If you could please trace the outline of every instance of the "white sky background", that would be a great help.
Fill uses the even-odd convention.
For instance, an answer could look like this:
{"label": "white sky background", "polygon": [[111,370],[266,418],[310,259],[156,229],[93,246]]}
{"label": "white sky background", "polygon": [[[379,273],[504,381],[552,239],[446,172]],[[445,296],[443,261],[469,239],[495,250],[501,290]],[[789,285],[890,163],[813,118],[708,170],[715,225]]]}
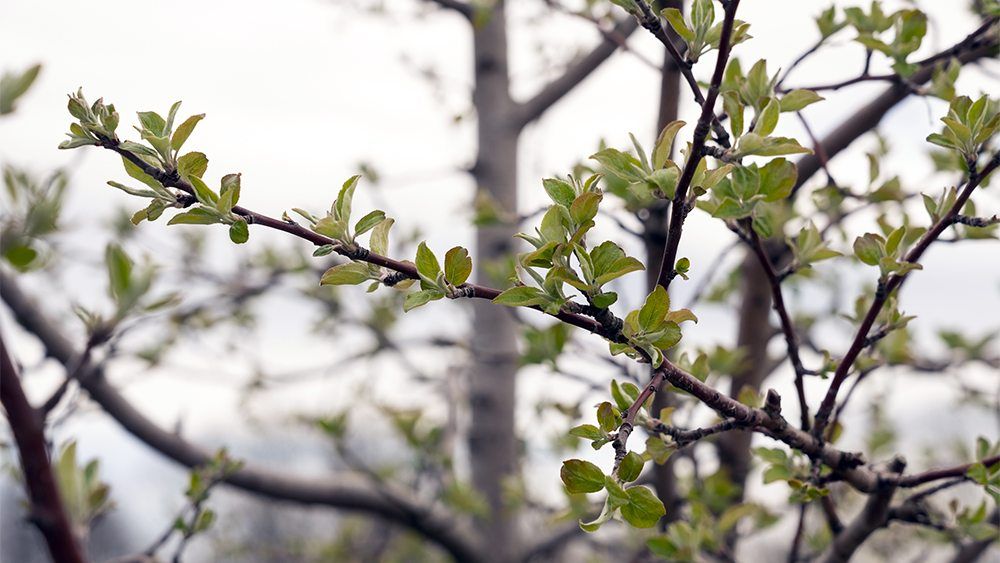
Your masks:
{"label": "white sky background", "polygon": [[[120,0],[83,5],[78,2],[5,0],[0,10],[0,72],[42,61],[45,70],[16,113],[0,122],[0,161],[27,166],[39,172],[76,162],[68,213],[72,223],[90,233],[119,206],[137,204],[103,182],[124,177],[117,159],[96,150],[56,151],[69,122],[65,93],[82,86],[89,99],[104,95],[122,114],[122,133],[128,132],[137,110],[165,111],[174,100],[185,100],[180,114],[207,113],[187,146],[209,154],[211,179],[233,171],[243,172],[243,205],[275,216],[292,207],[323,209],[360,161],[371,162],[383,176],[384,194],[400,227],[422,227],[434,249],[470,243],[467,208],[473,190],[469,178],[457,170],[474,159],[474,135],[470,122],[471,40],[466,24],[452,13],[426,13],[416,2],[384,2],[389,14],[369,15],[342,1],[294,0],[279,2],[140,2]],[[603,139],[613,146],[626,147],[629,131],[648,144],[653,138],[659,75],[632,56],[619,53],[522,136],[521,211],[533,210],[546,202],[539,178],[564,173]],[[934,247],[905,290],[903,309],[918,316],[916,332],[928,341],[935,327],[957,325],[950,311],[971,312],[961,323],[976,334],[1000,327],[1000,247],[993,241]],[[513,1],[511,39],[516,94],[527,97],[559,69],[541,73],[547,61],[557,63],[593,45],[599,36],[585,23],[563,17],[537,19],[538,2]],[[186,429],[194,436],[206,432],[221,440],[236,408],[234,395],[218,382],[200,386],[191,375],[162,373],[131,386],[129,394],[166,425],[183,415]],[[735,49],[747,67],[757,58],[768,58],[770,72],[786,65],[818,37],[812,19],[828,2],[744,0],[739,17],[751,23],[753,39]],[[882,122],[894,150],[882,168],[887,177],[899,173],[905,188],[937,194],[951,179],[932,176],[924,137],[939,128],[944,102],[909,99]],[[913,381],[905,400],[892,405],[893,417],[909,426],[907,448],[915,452],[955,406],[924,378]],[[132,462],[118,463],[105,442],[113,439],[123,458],[155,459],[104,422],[78,427],[83,453],[102,456],[109,480],[120,490],[136,486]],[[286,311],[264,311],[268,326],[259,342],[281,368],[316,364],[316,342],[303,340]],[[713,257],[732,237],[721,225],[695,213],[686,228],[680,254],[692,257],[694,279],[677,289],[682,304]],[[825,83],[857,75],[863,54],[844,34],[833,48],[811,59],[788,80],[788,86]],[[933,24],[917,59],[953,44],[975,27],[975,20],[954,2],[919,2]],[[885,86],[876,83],[843,90],[805,112],[820,137]],[[698,310],[702,323],[685,331],[687,342],[731,342],[735,331],[729,311]],[[838,182],[864,189],[868,170],[862,153],[874,145],[868,137],[833,161]],[[180,252],[175,235],[161,222],[142,225],[137,242],[152,252]],[[990,61],[991,75],[968,69],[959,81],[959,93],[996,92],[999,64]],[[955,431],[998,435],[991,418],[972,414],[956,423]],[[329,395],[287,393],[282,406],[325,408]],[[640,29],[629,44],[658,62],[662,54],[658,43]],[[64,291],[90,301],[104,280],[76,279]],[[976,197],[982,215],[1000,212],[996,186]],[[232,249],[221,229],[213,229],[220,265],[231,264]],[[786,116],[776,133],[808,140],[793,117]],[[847,284],[873,283],[871,270],[850,273]],[[418,76],[421,67],[432,68],[440,79],[438,87]],[[249,243],[285,238],[254,229]],[[70,248],[103,248],[88,238],[68,242]],[[287,416],[288,409],[266,405],[257,414]],[[694,106],[686,97],[681,119],[695,121]],[[265,433],[287,443],[291,429]],[[362,186],[356,209],[371,208]],[[524,387],[526,400],[542,389],[530,383]],[[715,54],[697,70],[706,79]],[[858,230],[871,224],[866,216],[851,224]],[[810,389],[815,404],[825,385]],[[887,10],[903,6],[904,2],[885,2]],[[886,67],[876,54],[875,73]],[[423,321],[436,317],[432,311],[415,319]],[[609,225],[602,232],[622,239]],[[996,374],[983,374],[994,388]],[[168,489],[163,499],[180,497]]]}

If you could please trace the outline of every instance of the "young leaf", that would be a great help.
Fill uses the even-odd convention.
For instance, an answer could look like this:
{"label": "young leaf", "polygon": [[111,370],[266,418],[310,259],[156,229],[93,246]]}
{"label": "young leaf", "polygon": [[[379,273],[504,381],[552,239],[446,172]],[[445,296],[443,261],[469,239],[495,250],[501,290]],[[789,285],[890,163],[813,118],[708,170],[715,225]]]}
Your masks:
{"label": "young leaf", "polygon": [[642,486],[636,486],[625,490],[628,496],[628,504],[621,507],[621,513],[626,522],[638,528],[647,528],[655,526],[659,520],[666,512],[663,504],[652,492],[649,488]]}
{"label": "young leaf", "polygon": [[354,262],[350,262],[333,266],[325,272],[320,281],[320,285],[357,285],[371,278],[367,267],[364,263]]}
{"label": "young leaf", "polygon": [[238,219],[230,225],[229,234],[231,241],[237,244],[241,244],[246,243],[249,237],[248,225],[244,219]]}
{"label": "young leaf", "polygon": [[542,305],[547,301],[540,289],[528,286],[515,286],[504,291],[493,300],[493,303],[510,306],[527,306]]}
{"label": "young leaf", "polygon": [[576,459],[572,459],[563,462],[560,474],[561,479],[565,485],[568,492],[573,493],[591,493],[600,491],[604,488],[605,480],[605,476],[602,470],[597,466],[592,463],[582,460]]}
{"label": "young leaf", "polygon": [[467,250],[462,247],[455,247],[446,252],[444,269],[446,280],[454,286],[459,286],[466,282],[472,271],[472,260]]}
{"label": "young leaf", "polygon": [[618,475],[621,480],[625,482],[631,482],[638,478],[643,468],[644,462],[641,456],[635,452],[629,452],[622,461],[619,467],[619,471]]}
{"label": "young leaf", "polygon": [[191,116],[178,126],[171,139],[171,146],[174,151],[178,151],[188,138],[190,136],[198,122],[205,117],[205,114],[198,114]]}
{"label": "young leaf", "polygon": [[418,272],[423,280],[432,286],[436,284],[437,277],[441,270],[438,260],[431,250],[426,245],[426,243],[421,242],[418,247],[416,254],[415,262]]}
{"label": "young leaf", "polygon": [[444,295],[442,292],[436,289],[430,289],[413,292],[407,294],[403,306],[404,312],[408,312],[413,309],[422,306],[431,301],[441,299]]}
{"label": "young leaf", "polygon": [[384,220],[385,216],[384,212],[380,210],[376,210],[367,214],[358,221],[355,226],[355,236],[361,235],[375,227]]}

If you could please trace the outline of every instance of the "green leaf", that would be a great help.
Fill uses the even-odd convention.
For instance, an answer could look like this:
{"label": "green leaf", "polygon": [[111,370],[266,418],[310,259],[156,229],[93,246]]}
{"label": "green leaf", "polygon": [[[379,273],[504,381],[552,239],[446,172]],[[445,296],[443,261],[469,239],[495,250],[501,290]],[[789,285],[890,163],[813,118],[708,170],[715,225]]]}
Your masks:
{"label": "green leaf", "polygon": [[615,176],[631,182],[639,182],[643,180],[646,172],[642,169],[641,164],[635,157],[612,148],[608,148],[591,155],[590,158],[596,160],[609,172]]}
{"label": "green leaf", "polygon": [[220,197],[217,203],[217,209],[223,213],[229,213],[238,202],[240,197],[241,183],[241,175],[238,173],[234,174],[226,174],[221,180]]}
{"label": "green leaf", "polygon": [[667,8],[661,11],[662,16],[666,19],[677,35],[689,42],[694,41],[695,37],[694,31],[689,27],[685,21],[682,13],[677,8]]}
{"label": "green leaf", "polygon": [[346,222],[350,220],[353,196],[355,190],[361,175],[354,175],[345,181],[338,195],[336,202],[335,211],[336,218]]}
{"label": "green leaf", "polygon": [[375,253],[383,256],[388,254],[389,244],[389,233],[395,220],[387,217],[374,227],[370,239],[370,250]]}
{"label": "green leaf", "polygon": [[570,207],[570,216],[576,225],[581,225],[591,220],[596,216],[602,196],[600,193],[592,192],[587,192],[575,198]]}
{"label": "green leaf", "polygon": [[183,224],[206,225],[221,223],[222,219],[217,212],[201,207],[197,207],[176,215],[168,221],[167,225]]}
{"label": "green leaf", "polygon": [[231,241],[237,244],[242,244],[248,242],[249,234],[248,226],[245,220],[240,219],[235,221],[230,225],[229,234]]}
{"label": "green leaf", "polygon": [[219,199],[217,194],[213,191],[197,176],[189,176],[189,181],[194,189],[196,198],[201,204],[208,206],[215,207]]}
{"label": "green leaf", "polygon": [[406,294],[403,308],[405,313],[418,307],[422,306],[431,301],[441,299],[444,295],[442,292],[436,289],[427,289]]}
{"label": "green leaf", "polygon": [[598,405],[597,414],[597,418],[599,426],[604,432],[611,432],[617,429],[620,425],[622,420],[621,415],[610,402],[605,401]]}
{"label": "green leaf", "polygon": [[162,193],[165,189],[160,182],[155,179],[126,158],[122,157],[122,161],[126,172],[129,176],[145,184],[158,193]]}
{"label": "green leaf", "polygon": [[440,265],[435,255],[427,246],[425,242],[421,242],[418,247],[416,253],[415,264],[422,280],[431,286],[435,286],[438,275],[441,271]]}
{"label": "green leaf", "polygon": [[655,144],[652,156],[654,169],[660,169],[664,167],[665,163],[669,161],[674,140],[680,129],[685,125],[684,121],[675,120],[666,125],[659,135]]}
{"label": "green leaf", "polygon": [[528,306],[541,305],[548,302],[541,290],[537,288],[528,286],[515,286],[504,291],[493,300],[493,303],[510,306]]}
{"label": "green leaf", "polygon": [[20,73],[5,72],[0,80],[0,115],[5,115],[14,111],[15,101],[27,91],[36,79],[41,69],[40,63],[29,67],[24,71]]}
{"label": "green leaf", "polygon": [[658,285],[647,297],[643,305],[639,310],[638,319],[639,326],[646,332],[650,332],[658,329],[669,310],[670,299],[666,291],[662,286]]}
{"label": "green leaf", "polygon": [[138,112],[138,116],[143,129],[153,134],[153,136],[160,137],[164,135],[166,124],[165,120],[155,112]]}
{"label": "green leaf", "polygon": [[653,493],[650,489],[644,486],[636,486],[626,489],[629,500],[628,504],[621,507],[621,513],[626,522],[638,528],[649,528],[655,526],[660,519],[666,512],[663,504]]}
{"label": "green leaf", "polygon": [[753,132],[754,133],[763,137],[767,137],[775,128],[778,122],[780,107],[776,98],[771,97],[764,108],[757,117]]}
{"label": "green leaf", "polygon": [[472,260],[467,249],[460,247],[455,247],[446,252],[444,269],[446,281],[455,286],[459,286],[466,282],[472,271]]}
{"label": "green leaf", "polygon": [[800,89],[796,89],[783,96],[780,101],[780,108],[781,112],[792,112],[799,111],[814,103],[824,100],[824,98],[811,90]]}
{"label": "green leaf", "polygon": [[575,459],[564,461],[560,473],[560,477],[568,492],[575,494],[582,493],[590,493],[597,492],[603,489],[605,484],[605,476],[602,470],[597,466],[592,463],[583,460]]}
{"label": "green leaf", "polygon": [[132,273],[133,263],[130,258],[118,244],[112,243],[106,247],[106,262],[109,278],[109,286],[112,296],[119,301],[128,294],[132,279]]}
{"label": "green leaf", "polygon": [[366,264],[358,262],[349,262],[351,263],[340,264],[330,268],[323,275],[320,282],[321,285],[355,285],[360,284],[370,279],[370,273]]}
{"label": "green leaf", "polygon": [[335,251],[335,246],[332,244],[326,244],[317,247],[314,251],[312,255],[315,257],[320,257],[329,255]]}
{"label": "green leaf", "polygon": [[546,192],[554,203],[561,205],[568,208],[573,202],[576,197],[575,191],[572,185],[565,181],[558,179],[552,179],[548,178],[543,180],[543,186]]}
{"label": "green leaf", "polygon": [[797,180],[797,169],[795,165],[783,158],[777,158],[770,161],[763,167],[759,169],[760,186],[758,193],[765,195],[765,202],[775,202],[788,198]]}
{"label": "green leaf", "polygon": [[644,464],[642,456],[636,453],[630,451],[621,462],[618,475],[621,480],[625,482],[631,482],[638,478],[643,468]]}
{"label": "green leaf", "polygon": [[200,152],[190,152],[179,157],[177,163],[177,170],[182,179],[189,180],[191,176],[201,178],[207,170],[208,164],[208,160],[205,154]]}
{"label": "green leaf", "polygon": [[178,126],[171,139],[171,146],[173,150],[178,151],[192,133],[198,122],[204,118],[206,114],[199,114],[191,116]]}
{"label": "green leaf", "polygon": [[885,241],[881,236],[872,233],[868,233],[855,240],[853,247],[856,255],[863,263],[874,266],[878,266],[880,261],[885,255],[885,251],[884,247]]}
{"label": "green leaf", "polygon": [[584,424],[573,428],[569,431],[569,435],[590,440],[599,440],[604,439],[606,435],[596,426],[588,424]]}
{"label": "green leaf", "polygon": [[380,210],[374,210],[363,217],[355,224],[355,235],[359,236],[372,229],[375,227],[385,219],[385,213]]}
{"label": "green leaf", "polygon": [[645,269],[644,265],[637,259],[633,257],[621,257],[611,264],[601,273],[595,278],[595,284],[599,287],[611,281],[634,271],[641,271]]}

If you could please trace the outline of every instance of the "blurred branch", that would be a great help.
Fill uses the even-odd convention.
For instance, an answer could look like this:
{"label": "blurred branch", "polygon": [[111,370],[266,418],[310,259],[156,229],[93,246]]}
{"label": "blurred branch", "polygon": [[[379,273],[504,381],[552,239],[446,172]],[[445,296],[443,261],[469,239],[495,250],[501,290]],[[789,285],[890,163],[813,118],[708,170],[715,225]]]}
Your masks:
{"label": "blurred branch", "polygon": [[40,413],[30,405],[21,386],[19,375],[8,350],[6,340],[0,336],[0,402],[3,406],[18,450],[22,472],[30,503],[29,518],[42,534],[54,561],[69,563],[83,563],[85,558],[61,498],[47,449],[44,433],[44,420]]}
{"label": "blurred branch", "polygon": [[[386,486],[376,491],[365,478],[351,473],[325,479],[312,479],[283,474],[248,464],[226,478],[226,484],[269,498],[311,505],[322,505],[374,514],[410,529],[442,547],[458,560],[474,560],[479,558],[479,547],[466,530],[445,512],[427,505],[407,492]],[[96,403],[128,432],[161,454],[190,469],[211,463],[213,455],[178,435],[163,430],[138,410],[105,379],[103,368],[84,369],[79,379],[80,385]],[[0,284],[3,288],[2,296],[17,322],[41,341],[48,355],[65,365],[71,363],[77,354],[68,338],[57,325],[44,316],[7,273],[0,271]]]}
{"label": "blurred branch", "polygon": [[516,126],[519,128],[537,119],[548,109],[583,81],[619,48],[626,48],[625,41],[638,27],[637,23],[632,17],[617,22],[613,29],[609,31],[600,30],[604,38],[600,44],[567,68],[561,76],[552,81],[530,99],[518,104],[514,111]]}

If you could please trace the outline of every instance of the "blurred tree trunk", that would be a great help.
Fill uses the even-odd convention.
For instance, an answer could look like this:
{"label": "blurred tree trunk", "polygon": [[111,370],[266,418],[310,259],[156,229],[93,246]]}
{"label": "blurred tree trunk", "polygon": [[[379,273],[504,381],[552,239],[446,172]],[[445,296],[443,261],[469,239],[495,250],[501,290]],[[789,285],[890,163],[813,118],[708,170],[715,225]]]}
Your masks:
{"label": "blurred tree trunk", "polygon": [[[515,423],[515,404],[518,357],[515,320],[509,309],[476,299],[473,306],[472,368],[469,384],[469,404],[471,419],[468,441],[474,487],[488,502],[490,514],[479,522],[482,538],[489,548],[484,551],[492,561],[511,561],[519,549],[514,514],[505,507],[504,485],[517,478],[518,450]],[[510,97],[504,1],[498,1],[486,21],[473,26],[474,41],[475,87],[473,99],[478,121],[478,153],[473,173],[478,189],[486,190],[497,204],[514,216],[517,210],[517,154],[519,129],[512,120],[514,103]],[[486,279],[489,264],[505,259],[511,253],[517,224],[504,224],[479,227],[476,234],[476,269],[481,283],[490,284],[491,280]]]}
{"label": "blurred tree trunk", "polygon": [[[658,265],[664,252],[667,230],[668,206],[666,201],[662,201],[649,209],[648,215],[642,218],[642,231],[647,260],[646,278],[648,291],[652,291],[657,284]],[[661,86],[657,118],[656,135],[660,132],[666,124],[677,119],[679,114],[680,74],[674,61],[664,48],[664,57],[661,70]],[[673,456],[662,465],[654,465],[653,483],[658,497],[666,508],[666,514],[661,521],[662,527],[677,520],[683,503],[678,493]],[[655,395],[652,410],[655,416],[664,408],[674,404],[673,394],[667,391],[669,384],[664,383],[660,392]],[[679,0],[665,0],[658,4],[657,11],[671,6],[683,11],[683,2]]]}

